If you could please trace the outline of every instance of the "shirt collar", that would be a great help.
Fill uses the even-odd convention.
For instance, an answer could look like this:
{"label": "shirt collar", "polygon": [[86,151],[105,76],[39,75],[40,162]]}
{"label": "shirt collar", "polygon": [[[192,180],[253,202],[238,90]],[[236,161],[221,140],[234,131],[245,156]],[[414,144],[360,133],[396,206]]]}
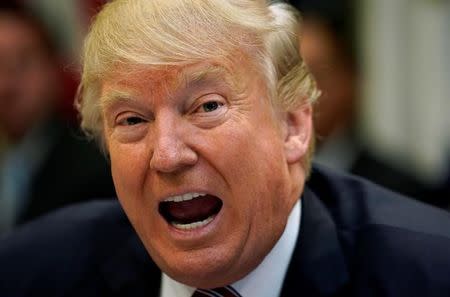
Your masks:
{"label": "shirt collar", "polygon": [[[301,207],[301,200],[298,200],[294,206],[290,214],[283,234],[270,252],[265,258],[252,272],[242,279],[232,284],[232,287],[238,291],[243,297],[255,296],[264,297],[279,297],[283,282],[293,251],[294,251],[300,229]],[[163,272],[161,287],[161,297],[191,297],[196,288],[187,286],[172,279]]]}

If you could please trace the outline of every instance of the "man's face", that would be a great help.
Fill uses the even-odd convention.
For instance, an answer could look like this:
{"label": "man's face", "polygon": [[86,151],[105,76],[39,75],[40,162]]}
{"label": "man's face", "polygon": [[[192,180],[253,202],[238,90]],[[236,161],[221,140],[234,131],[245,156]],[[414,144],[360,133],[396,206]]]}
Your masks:
{"label": "man's face", "polygon": [[38,33],[27,23],[18,17],[4,13],[0,13],[0,128],[6,132],[11,139],[18,140],[46,113],[52,104],[58,87],[56,76],[56,67],[44,48],[43,42],[39,41]]}
{"label": "man's face", "polygon": [[240,70],[217,63],[203,63],[180,68],[173,67],[162,70],[146,70],[116,77],[105,81],[102,88],[102,105],[106,143],[110,154],[114,182],[121,203],[138,234],[152,257],[162,270],[179,281],[198,287],[215,287],[236,281],[257,266],[277,241],[283,230],[288,216],[298,196],[300,181],[293,181],[284,150],[286,130],[279,116],[273,111],[259,74],[241,61]]}

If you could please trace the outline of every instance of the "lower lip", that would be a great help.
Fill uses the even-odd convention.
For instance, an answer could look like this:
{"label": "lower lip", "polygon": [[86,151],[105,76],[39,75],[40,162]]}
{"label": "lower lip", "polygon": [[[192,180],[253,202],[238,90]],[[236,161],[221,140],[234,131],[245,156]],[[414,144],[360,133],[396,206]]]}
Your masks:
{"label": "lower lip", "polygon": [[223,205],[222,209],[213,217],[211,221],[204,225],[191,229],[182,229],[178,228],[164,220],[169,229],[169,233],[171,237],[178,241],[188,242],[192,242],[203,238],[212,235],[218,227],[218,225],[223,215]]}
{"label": "lower lip", "polygon": [[174,224],[174,223],[171,225],[178,229],[183,230],[191,230],[203,227],[210,223],[215,217],[217,215],[215,214],[202,221],[189,224]]}

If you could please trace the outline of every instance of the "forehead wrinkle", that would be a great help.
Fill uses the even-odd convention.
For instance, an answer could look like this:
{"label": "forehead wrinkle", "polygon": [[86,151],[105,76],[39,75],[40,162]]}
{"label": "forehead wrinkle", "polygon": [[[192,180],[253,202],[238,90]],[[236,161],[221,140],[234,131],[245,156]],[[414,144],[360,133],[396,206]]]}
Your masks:
{"label": "forehead wrinkle", "polygon": [[99,99],[99,105],[103,110],[121,102],[128,103],[138,104],[141,102],[138,99],[142,97],[151,99],[164,93],[165,95],[170,97],[171,90],[177,82],[178,70],[173,67],[153,68],[142,67],[142,65],[131,65],[119,67],[114,71],[105,80],[110,82],[109,87],[105,87]]}
{"label": "forehead wrinkle", "polygon": [[169,100],[175,97],[174,96],[182,84],[181,74],[183,69],[179,67],[173,66],[165,66],[161,67],[144,68],[139,71],[134,73],[133,75],[142,74],[139,78],[140,81],[145,81],[144,85],[139,83],[137,87],[142,94],[146,94],[144,96],[151,99],[163,97]]}
{"label": "forehead wrinkle", "polygon": [[[146,87],[144,92],[151,98],[155,96],[163,96],[170,100],[174,98],[188,89],[195,88],[209,82],[217,83],[231,89],[238,96],[244,94],[246,84],[244,80],[240,79],[243,75],[237,71],[233,71],[223,65],[212,64],[208,64],[198,69],[187,67],[164,67],[153,69],[135,69],[132,72],[134,77],[139,76],[139,80],[147,80]],[[112,87],[106,90],[99,100],[100,106],[103,110],[121,102],[130,102],[139,103],[133,91],[133,84],[127,86],[132,88],[129,90],[116,88]]]}
{"label": "forehead wrinkle", "polygon": [[207,67],[194,71],[190,73],[183,73],[183,80],[185,83],[185,85],[194,85],[201,84],[204,82],[213,81],[218,82],[233,90],[237,92],[241,91],[237,83],[239,75],[238,73],[233,74],[226,67],[218,65],[208,65]]}

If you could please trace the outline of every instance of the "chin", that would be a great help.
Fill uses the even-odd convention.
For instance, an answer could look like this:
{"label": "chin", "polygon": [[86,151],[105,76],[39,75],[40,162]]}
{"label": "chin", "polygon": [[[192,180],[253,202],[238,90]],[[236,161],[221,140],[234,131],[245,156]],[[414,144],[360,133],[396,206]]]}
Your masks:
{"label": "chin", "polygon": [[168,261],[164,261],[158,264],[162,271],[178,282],[194,287],[208,289],[227,285],[240,279],[246,275],[253,267],[248,267],[243,263],[241,263],[239,257],[240,253],[230,253],[230,249],[223,249],[211,247],[196,251],[187,251],[173,254]]}

